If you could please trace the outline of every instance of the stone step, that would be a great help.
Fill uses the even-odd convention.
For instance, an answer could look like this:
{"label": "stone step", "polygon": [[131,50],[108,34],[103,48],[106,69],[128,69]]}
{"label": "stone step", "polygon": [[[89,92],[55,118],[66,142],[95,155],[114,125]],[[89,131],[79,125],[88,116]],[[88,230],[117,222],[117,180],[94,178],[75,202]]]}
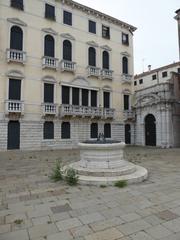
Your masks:
{"label": "stone step", "polygon": [[128,184],[131,184],[141,182],[148,178],[148,172],[145,168],[136,165],[136,170],[134,173],[121,176],[104,177],[88,176],[83,175],[79,175],[79,182],[80,184],[89,185],[93,185],[97,186],[104,185],[114,185],[115,182],[123,180],[126,180]]}

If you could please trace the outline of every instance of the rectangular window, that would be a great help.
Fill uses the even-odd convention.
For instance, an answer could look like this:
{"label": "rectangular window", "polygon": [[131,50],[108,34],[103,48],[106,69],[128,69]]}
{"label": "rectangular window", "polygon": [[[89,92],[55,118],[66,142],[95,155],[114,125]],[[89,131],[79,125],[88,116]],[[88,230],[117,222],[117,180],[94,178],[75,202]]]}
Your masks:
{"label": "rectangular window", "polygon": [[96,22],[89,20],[89,32],[92,33],[96,34]]}
{"label": "rectangular window", "polygon": [[129,45],[129,35],[124,33],[122,33],[122,44],[127,45]]}
{"label": "rectangular window", "polygon": [[11,0],[11,7],[21,10],[24,10],[23,0]]}
{"label": "rectangular window", "polygon": [[143,79],[140,79],[139,82],[139,84],[143,84]]}
{"label": "rectangular window", "polygon": [[54,139],[54,123],[52,122],[45,122],[44,125],[44,131],[43,135],[44,139]]}
{"label": "rectangular window", "polygon": [[134,86],[138,85],[137,84],[137,81],[134,81]]}
{"label": "rectangular window", "polygon": [[163,78],[167,77],[167,71],[163,71],[165,72],[162,72],[162,76]]}
{"label": "rectangular window", "polygon": [[50,84],[46,83],[44,85],[44,103],[53,103],[54,101],[54,84]]}
{"label": "rectangular window", "polygon": [[72,88],[72,105],[79,105],[79,88]]}
{"label": "rectangular window", "polygon": [[179,69],[178,67],[177,72],[180,73],[180,68]]}
{"label": "rectangular window", "polygon": [[110,108],[110,92],[105,92],[103,93],[104,103],[104,108]]}
{"label": "rectangular window", "polygon": [[88,102],[89,92],[87,89],[82,89],[82,106],[88,106]]}
{"label": "rectangular window", "polygon": [[70,12],[64,11],[63,14],[63,23],[68,25],[72,25],[72,13]]}
{"label": "rectangular window", "polygon": [[47,4],[45,4],[45,18],[52,20],[55,20],[55,7],[51,5]]}
{"label": "rectangular window", "polygon": [[21,100],[21,80],[13,79],[9,79],[9,100]]}
{"label": "rectangular window", "polygon": [[153,75],[152,76],[152,80],[156,80],[157,79],[157,75],[155,74]]}
{"label": "rectangular window", "polygon": [[129,110],[129,95],[124,95],[124,110]]}
{"label": "rectangular window", "polygon": [[70,88],[66,86],[62,86],[62,104],[68,104],[71,102],[69,101],[70,95]]}
{"label": "rectangular window", "polygon": [[111,124],[107,123],[104,125],[104,137],[107,138],[111,138]]}
{"label": "rectangular window", "polygon": [[93,107],[97,107],[97,91],[93,90],[91,90],[91,106]]}
{"label": "rectangular window", "polygon": [[104,25],[102,25],[102,36],[103,38],[110,39],[110,28]]}
{"label": "rectangular window", "polygon": [[64,139],[70,139],[71,135],[71,126],[69,122],[63,122],[61,125],[61,138]]}

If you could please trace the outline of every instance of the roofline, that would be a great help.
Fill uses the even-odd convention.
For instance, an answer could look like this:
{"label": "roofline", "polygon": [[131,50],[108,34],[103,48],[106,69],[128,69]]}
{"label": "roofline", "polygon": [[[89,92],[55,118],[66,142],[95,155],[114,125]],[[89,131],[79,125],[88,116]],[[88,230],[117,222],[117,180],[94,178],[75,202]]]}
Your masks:
{"label": "roofline", "polygon": [[157,68],[150,71],[147,71],[140,74],[136,74],[134,77],[134,79],[137,79],[151,74],[155,73],[159,71],[164,70],[168,68],[180,65],[180,61],[174,63],[167,65],[166,65],[162,67]]}
{"label": "roofline", "polygon": [[180,13],[180,8],[176,10],[175,12],[177,15],[179,11]]}
{"label": "roofline", "polygon": [[117,25],[125,28],[133,32],[137,30],[137,28],[132,25],[129,24],[113,17],[103,13],[99,11],[92,8],[88,7],[84,5],[71,0],[57,0],[55,1],[60,1],[64,4],[66,4],[72,6],[72,7],[83,11],[87,13],[87,14],[91,14],[97,16],[95,17],[99,17],[105,20],[113,23]]}

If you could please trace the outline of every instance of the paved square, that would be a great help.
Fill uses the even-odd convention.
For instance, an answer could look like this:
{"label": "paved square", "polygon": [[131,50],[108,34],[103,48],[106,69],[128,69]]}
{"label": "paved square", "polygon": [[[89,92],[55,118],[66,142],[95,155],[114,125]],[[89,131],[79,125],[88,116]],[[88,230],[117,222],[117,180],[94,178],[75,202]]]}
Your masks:
{"label": "paved square", "polygon": [[166,149],[135,147],[128,147],[126,150],[126,158],[133,162],[143,166],[149,170],[149,179],[142,183],[128,186],[122,189],[111,187],[100,188],[102,187],[81,186],[71,187],[62,182],[52,182],[48,177],[57,159],[61,158],[63,164],[79,160],[79,154],[78,150],[64,150],[37,152],[29,152],[13,151],[0,153],[0,240],[75,240],[180,240],[180,176],[179,172],[180,166],[180,149]]}

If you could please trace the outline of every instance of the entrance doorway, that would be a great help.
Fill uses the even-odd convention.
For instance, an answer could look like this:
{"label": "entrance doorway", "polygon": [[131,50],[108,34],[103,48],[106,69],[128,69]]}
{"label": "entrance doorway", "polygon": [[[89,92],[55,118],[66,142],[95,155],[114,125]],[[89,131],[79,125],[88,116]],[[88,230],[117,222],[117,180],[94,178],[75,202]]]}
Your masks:
{"label": "entrance doorway", "polygon": [[20,147],[20,125],[19,121],[9,121],[8,126],[8,142],[7,147],[9,150],[12,149],[19,149]]}
{"label": "entrance doorway", "polygon": [[148,146],[156,146],[156,120],[154,116],[155,115],[149,114],[145,117],[145,145]]}
{"label": "entrance doorway", "polygon": [[127,144],[131,144],[131,125],[129,124],[125,124],[125,143]]}

